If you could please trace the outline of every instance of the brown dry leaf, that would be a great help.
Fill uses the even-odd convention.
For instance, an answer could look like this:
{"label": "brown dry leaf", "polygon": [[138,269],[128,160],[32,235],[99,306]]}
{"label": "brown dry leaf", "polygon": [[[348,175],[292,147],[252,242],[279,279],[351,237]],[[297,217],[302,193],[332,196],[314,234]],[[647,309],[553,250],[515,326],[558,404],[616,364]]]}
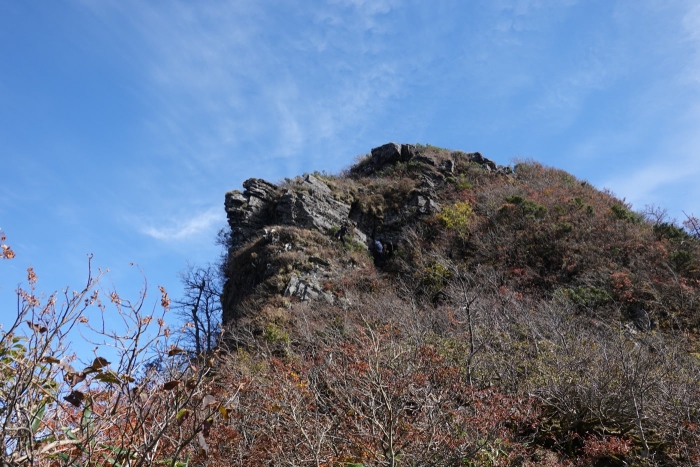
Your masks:
{"label": "brown dry leaf", "polygon": [[127,374],[122,374],[121,376],[121,380],[127,382],[134,382],[135,380],[136,379]]}
{"label": "brown dry leaf", "polygon": [[85,380],[86,374],[83,372],[66,371],[64,374],[64,381],[72,387],[76,385]]}
{"label": "brown dry leaf", "polygon": [[2,249],[2,253],[1,255],[3,259],[11,259],[15,257],[15,254],[13,250],[7,245],[4,244],[0,246]]}
{"label": "brown dry leaf", "polygon": [[200,431],[197,435],[198,444],[199,444],[203,453],[207,458],[209,454],[209,447],[204,438],[204,435]]}
{"label": "brown dry leaf", "polygon": [[84,393],[81,392],[76,390],[73,390],[69,395],[64,397],[64,401],[65,400],[70,403],[74,406],[79,408],[81,404],[85,397]]}
{"label": "brown dry leaf", "polygon": [[204,409],[208,407],[213,405],[217,405],[218,403],[217,399],[212,395],[206,395],[202,400],[201,404],[201,408]]}
{"label": "brown dry leaf", "polygon": [[83,371],[87,374],[99,372],[105,367],[111,363],[102,357],[97,357],[90,366],[86,367]]}
{"label": "brown dry leaf", "polygon": [[202,432],[205,437],[209,437],[210,430],[213,424],[213,418],[209,418],[204,421],[204,422],[202,426]]}
{"label": "brown dry leaf", "polygon": [[98,357],[94,359],[92,366],[93,369],[98,370],[110,364],[105,358],[101,357]]}
{"label": "brown dry leaf", "polygon": [[163,388],[165,390],[172,390],[178,386],[181,382],[180,380],[173,380],[175,381],[171,381],[164,383]]}
{"label": "brown dry leaf", "polygon": [[172,347],[168,352],[168,356],[172,356],[184,353],[187,352],[183,349],[178,347]]}
{"label": "brown dry leaf", "polygon": [[27,278],[28,282],[32,283],[36,283],[37,279],[37,277],[32,267],[28,267],[30,268],[27,268]]}
{"label": "brown dry leaf", "polygon": [[110,384],[117,384],[121,383],[121,381],[117,375],[117,374],[111,371],[101,373],[94,377],[94,380],[99,381]]}
{"label": "brown dry leaf", "polygon": [[47,332],[48,330],[47,326],[43,326],[40,324],[34,323],[28,320],[26,322],[31,329],[36,332],[43,333]]}
{"label": "brown dry leaf", "polygon": [[160,286],[158,286],[158,288],[161,293],[161,306],[166,310],[164,311],[169,311],[171,302],[167,292],[166,291],[164,287]]}

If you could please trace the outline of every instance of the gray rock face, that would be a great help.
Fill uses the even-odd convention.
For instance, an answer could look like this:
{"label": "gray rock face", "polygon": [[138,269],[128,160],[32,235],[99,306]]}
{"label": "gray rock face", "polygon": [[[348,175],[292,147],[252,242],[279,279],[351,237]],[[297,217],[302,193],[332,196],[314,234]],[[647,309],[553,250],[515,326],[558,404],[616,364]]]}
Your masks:
{"label": "gray rock face", "polygon": [[322,297],[329,303],[333,304],[334,300],[333,295],[322,290],[317,280],[309,274],[302,276],[292,275],[284,293],[285,296],[294,296],[303,301],[317,299]]}
{"label": "gray rock face", "polygon": [[243,186],[247,191],[243,194],[248,194],[262,200],[269,200],[274,198],[277,192],[278,188],[276,185],[261,179],[252,178],[243,182]]}
{"label": "gray rock face", "polygon": [[[368,234],[376,223],[353,214],[350,206],[334,198],[332,191],[324,181],[312,175],[306,175],[300,183],[283,191],[274,184],[258,179],[250,179],[243,182],[244,192],[232,191],[226,195],[225,205],[231,230],[232,246],[235,250],[259,233],[264,228],[273,225],[287,225],[326,232],[331,228],[339,226],[351,216],[358,226],[350,231],[355,240],[366,244]],[[389,213],[385,219],[399,222],[404,217],[412,212],[422,215],[437,213],[441,208],[435,200],[435,191],[454,170],[455,162],[461,158],[480,165],[489,171],[508,173],[508,168],[500,167],[477,152],[473,153],[453,152],[448,159],[440,160],[410,144],[400,144],[392,142],[372,149],[370,160],[360,168],[360,173],[369,175],[375,171],[382,170],[386,165],[402,162],[410,162],[418,164],[424,168],[418,193],[409,200],[404,209],[394,215]]]}
{"label": "gray rock face", "polygon": [[373,149],[372,149],[371,154],[373,166],[381,166],[387,164],[392,164],[402,160],[402,146],[396,143],[389,143]]}
{"label": "gray rock face", "polygon": [[[300,185],[293,190],[288,189],[280,193],[279,187],[264,180],[252,178],[243,182],[244,192],[236,190],[227,193],[225,197],[225,207],[231,232],[231,246],[235,250],[257,235],[264,235],[263,229],[272,225],[287,225],[310,229],[316,229],[324,233],[333,227],[337,227],[347,220],[351,206],[335,199],[329,187],[322,181],[312,175],[306,175]],[[356,241],[366,242],[366,235],[358,229],[352,229]]]}
{"label": "gray rock face", "polygon": [[[308,229],[316,229],[324,233],[334,227],[338,227],[351,216],[356,222],[356,227],[349,231],[356,241],[365,243],[376,221],[366,220],[351,212],[351,206],[335,199],[331,190],[325,182],[312,175],[306,175],[300,183],[283,191],[276,185],[261,179],[251,178],[243,183],[244,191],[233,190],[225,195],[225,207],[231,232],[231,246],[234,251],[253,238],[264,235],[263,229],[275,225],[288,225]],[[413,162],[424,168],[418,190],[400,212],[387,214],[385,220],[399,221],[411,212],[423,215],[438,212],[441,206],[435,201],[437,189],[444,183],[445,176],[453,173],[457,161],[461,159],[478,164],[491,172],[511,174],[510,168],[497,165],[477,152],[467,153],[456,151],[451,153],[448,158],[439,160],[413,145],[392,142],[372,149],[370,159],[356,169],[362,174],[370,175],[388,165],[403,162]]]}
{"label": "gray rock face", "polygon": [[455,165],[453,160],[447,160],[443,162],[442,162],[439,168],[441,172],[442,172],[449,175],[453,174],[454,170],[454,165]]}
{"label": "gray rock face", "polygon": [[333,227],[337,227],[347,220],[351,207],[333,198],[330,188],[323,182],[312,175],[306,175],[299,190],[294,191],[289,189],[284,192],[280,198],[275,211],[277,224],[292,225],[304,228],[316,228],[323,233]]}
{"label": "gray rock face", "polygon": [[419,213],[424,214],[432,214],[440,211],[441,209],[440,205],[427,195],[423,193],[419,193],[417,192],[409,202],[408,205],[416,208]]}
{"label": "gray rock face", "polygon": [[404,162],[413,158],[416,154],[415,146],[408,144],[399,144],[391,142],[376,148],[372,149],[371,153],[372,161],[375,166],[379,166],[387,164],[392,164],[398,162]]}
{"label": "gray rock face", "polygon": [[414,145],[406,144],[400,144],[391,142],[372,149],[369,163],[360,168],[359,172],[366,175],[381,169],[387,165],[395,164],[399,162],[413,162],[421,164],[427,167],[434,167],[444,174],[449,174],[453,173],[455,160],[459,158],[464,158],[469,161],[479,164],[489,171],[506,174],[511,173],[509,167],[499,166],[494,162],[482,156],[479,152],[467,153],[456,151],[451,154],[452,160],[442,161],[437,161],[431,156],[426,154]]}
{"label": "gray rock face", "polygon": [[506,175],[513,173],[510,167],[497,165],[496,163],[480,154],[479,152],[469,153],[456,152],[452,154],[455,159],[459,158],[463,158],[469,161],[480,165],[488,171]]}
{"label": "gray rock face", "polygon": [[237,190],[226,193],[224,203],[231,232],[232,247],[239,249],[255,232],[272,223],[271,207],[277,195],[278,187],[264,180],[252,178],[242,183],[245,189],[243,193]]}
{"label": "gray rock face", "polygon": [[497,171],[497,165],[492,161],[482,156],[478,151],[474,153],[467,154],[467,155],[471,161],[483,166],[493,171]]}

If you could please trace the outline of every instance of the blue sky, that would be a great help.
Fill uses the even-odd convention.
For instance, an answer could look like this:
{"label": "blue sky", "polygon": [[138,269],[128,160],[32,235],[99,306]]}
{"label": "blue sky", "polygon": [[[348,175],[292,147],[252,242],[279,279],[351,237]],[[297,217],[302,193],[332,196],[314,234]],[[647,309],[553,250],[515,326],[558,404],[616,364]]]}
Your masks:
{"label": "blue sky", "polygon": [[13,291],[31,265],[38,272],[40,289],[47,291],[84,284],[87,253],[94,253],[93,265],[113,271],[106,284],[133,296],[142,278],[128,263],[136,263],[145,271],[154,303],[163,284],[175,298],[181,292],[177,275],[189,262],[199,264],[217,260],[216,232],[225,225],[224,194],[252,176],[273,181],[316,170],[337,172],[373,147],[390,141],[428,144],[478,152],[501,164],[528,157],[568,171],[631,202],[636,210],[652,203],[667,208],[674,217],[700,211],[700,6],[696,1],[457,0],[322,0],[161,1],[127,0],[24,1],[0,0],[0,159],[4,173],[0,185],[0,224],[18,257],[0,264],[0,322],[7,322],[14,313]]}

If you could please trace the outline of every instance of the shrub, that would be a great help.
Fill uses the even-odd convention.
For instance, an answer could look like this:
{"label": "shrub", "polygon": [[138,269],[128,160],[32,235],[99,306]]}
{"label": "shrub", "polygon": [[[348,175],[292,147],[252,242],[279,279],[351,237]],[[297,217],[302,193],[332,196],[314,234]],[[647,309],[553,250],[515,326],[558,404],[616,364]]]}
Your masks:
{"label": "shrub", "polygon": [[462,201],[446,207],[437,215],[438,220],[449,230],[455,230],[462,236],[466,234],[471,215],[472,215],[472,205],[467,201]]}
{"label": "shrub", "polygon": [[455,185],[457,189],[461,191],[468,190],[472,189],[474,185],[468,180],[464,173],[458,175],[458,177],[450,176],[446,177],[446,182],[450,183]]}
{"label": "shrub", "polygon": [[634,224],[640,224],[643,220],[643,215],[632,212],[626,207],[620,204],[616,204],[611,206],[610,210],[613,216],[618,219],[630,222]]}
{"label": "shrub", "polygon": [[[183,451],[199,434],[200,448],[209,449],[204,438],[224,403],[208,394],[205,379],[211,368],[206,363],[198,369],[186,356],[186,352],[169,341],[171,333],[164,320],[171,300],[161,286],[160,309],[145,307],[146,290],[142,290],[136,302],[124,299],[114,291],[107,291],[104,301],[98,285],[103,274],[88,277],[87,286],[81,291],[66,291],[63,299],[54,294],[46,298],[34,291],[37,279],[33,269],[28,268],[28,287],[18,289],[18,308],[16,317],[0,334],[0,448],[3,465],[152,465],[160,463],[176,466],[178,458],[187,461]],[[77,333],[97,345],[83,370],[74,368],[79,362],[71,352],[69,339]],[[104,328],[106,313],[115,316],[126,325],[124,329],[112,330]]]}
{"label": "shrub", "polygon": [[558,232],[563,234],[572,232],[574,228],[573,225],[567,222],[563,222],[556,225],[556,229]]}
{"label": "shrub", "polygon": [[443,289],[447,285],[449,280],[452,276],[452,273],[444,266],[438,263],[433,263],[423,269],[421,277],[421,284],[426,295],[432,297]]}
{"label": "shrub", "polygon": [[675,271],[681,274],[685,274],[686,275],[693,272],[694,268],[694,259],[693,255],[688,252],[683,250],[679,250],[669,255],[669,261]]}
{"label": "shrub", "polygon": [[519,195],[514,195],[506,197],[506,201],[519,207],[525,217],[536,219],[540,219],[544,217],[547,212],[547,208],[544,206],[539,204],[534,201],[526,199]]}
{"label": "shrub", "polygon": [[279,344],[287,346],[290,342],[290,338],[289,333],[284,330],[274,322],[270,322],[265,326],[263,334],[263,338],[269,343],[275,345]]}
{"label": "shrub", "polygon": [[512,195],[505,198],[506,201],[512,204],[518,205],[524,202],[525,198],[519,195]]}
{"label": "shrub", "polygon": [[586,308],[595,308],[609,303],[613,297],[608,291],[593,286],[589,287],[584,287],[580,286],[574,288],[566,289],[566,295],[572,302],[579,306]]}
{"label": "shrub", "polygon": [[672,224],[673,223],[663,222],[664,223],[657,224],[653,226],[653,230],[658,238],[665,238],[673,242],[680,242],[689,240],[693,237],[688,234],[685,230]]}

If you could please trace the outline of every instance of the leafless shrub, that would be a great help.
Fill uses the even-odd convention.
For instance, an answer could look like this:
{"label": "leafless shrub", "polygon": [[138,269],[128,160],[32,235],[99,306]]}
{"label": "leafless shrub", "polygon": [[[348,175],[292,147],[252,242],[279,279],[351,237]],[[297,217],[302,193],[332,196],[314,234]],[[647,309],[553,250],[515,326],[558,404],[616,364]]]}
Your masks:
{"label": "leafless shrub", "polygon": [[[4,455],[1,464],[9,466],[32,465],[91,465],[103,463],[122,463],[134,466],[149,466],[158,463],[173,465],[184,458],[183,449],[197,438],[202,449],[206,449],[205,435],[225,402],[208,394],[205,378],[209,370],[207,365],[199,366],[182,358],[183,351],[168,339],[171,333],[164,320],[170,304],[167,293],[161,288],[160,306],[148,311],[145,301],[145,286],[135,301],[122,297],[115,291],[100,290],[98,284],[104,272],[92,276],[90,269],[85,287],[81,290],[64,290],[62,297],[55,294],[43,298],[36,290],[36,274],[28,268],[28,286],[18,290],[18,308],[16,317],[0,335],[0,448]],[[78,334],[95,346],[95,354],[80,361],[71,352],[70,341]],[[106,314],[121,319],[121,329],[110,329]],[[78,364],[84,365],[84,369],[75,369]]]}

